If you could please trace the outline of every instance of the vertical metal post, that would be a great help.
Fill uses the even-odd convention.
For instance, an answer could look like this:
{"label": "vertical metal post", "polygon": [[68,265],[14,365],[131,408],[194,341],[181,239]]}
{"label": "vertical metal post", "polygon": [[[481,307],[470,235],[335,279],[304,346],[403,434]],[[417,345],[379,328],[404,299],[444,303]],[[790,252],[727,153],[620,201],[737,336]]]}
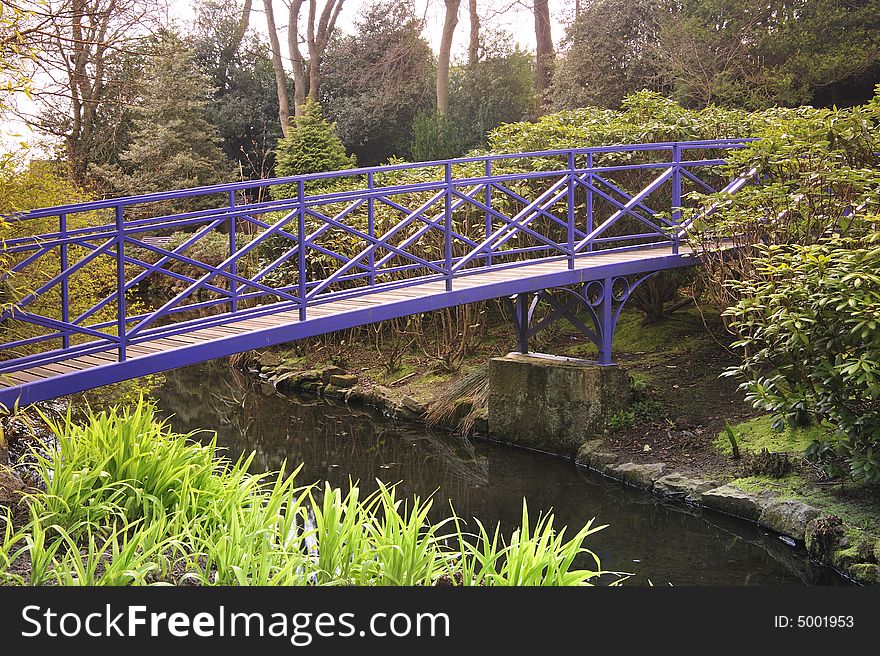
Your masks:
{"label": "vertical metal post", "polygon": [[568,269],[574,269],[575,260],[574,245],[575,198],[574,176],[575,174],[575,160],[574,151],[568,152],[568,167],[569,171],[568,178],[567,203],[567,233]]}
{"label": "vertical metal post", "polygon": [[306,315],[307,275],[306,268],[306,239],[305,216],[304,189],[304,181],[299,179],[298,186],[299,210],[297,214],[298,226],[298,281],[300,302],[299,315],[300,321],[306,321]]}
{"label": "vertical metal post", "polygon": [[[61,285],[62,295],[61,320],[65,323],[69,323],[69,282],[67,271],[69,264],[68,257],[67,230],[67,214],[62,212],[59,216],[59,231],[61,240],[60,253],[60,266],[62,277]],[[67,350],[70,346],[70,334],[65,328],[65,332],[62,338],[63,348]]]}
{"label": "vertical metal post", "polygon": [[[375,238],[375,210],[373,193],[374,189],[374,174],[371,170],[368,174],[368,233],[371,238]],[[368,257],[369,275],[369,285],[374,287],[376,278],[375,263],[375,243],[370,243],[370,252]]]}
{"label": "vertical metal post", "polygon": [[445,178],[446,188],[444,208],[445,215],[444,228],[444,254],[446,277],[446,291],[452,291],[452,184],[452,164],[448,161],[445,165]]}
{"label": "vertical metal post", "polygon": [[679,143],[675,143],[672,148],[673,171],[672,182],[672,221],[675,227],[673,235],[673,254],[679,253],[679,243],[680,239],[677,226],[680,224],[682,216],[682,181],[681,164],[682,158],[681,146]]}
{"label": "vertical metal post", "polygon": [[[229,241],[230,257],[234,257],[237,250],[236,223],[236,217],[234,213],[230,216],[229,223]],[[238,283],[234,278],[229,278],[229,287],[231,295],[231,313],[237,312]],[[229,191],[229,203],[230,209],[234,212],[236,207],[235,190]],[[230,272],[233,276],[237,275],[237,259],[230,264]]]}
{"label": "vertical metal post", "polygon": [[516,316],[515,320],[517,347],[518,353],[525,354],[529,353],[528,342],[529,320],[529,309],[528,294],[521,293],[516,296],[515,308]]}
{"label": "vertical metal post", "polygon": [[124,231],[123,208],[121,204],[115,207],[117,254],[117,334],[119,338],[118,359],[121,362],[126,360],[126,316],[125,283],[124,243],[125,239]]}
{"label": "vertical metal post", "polygon": [[604,365],[608,365],[612,364],[611,356],[612,352],[613,334],[613,327],[612,323],[613,319],[612,311],[613,297],[613,278],[607,277],[602,281],[603,289],[603,295],[599,313],[600,333],[601,346],[599,350],[599,364]]}
{"label": "vertical metal post", "polygon": [[[586,208],[586,231],[588,235],[593,231],[593,193],[592,189],[588,187],[587,189]],[[594,167],[593,153],[589,152],[587,155],[587,162],[588,176],[587,181],[588,185],[593,185],[593,165]],[[591,242],[587,244],[588,253],[593,251],[593,243]]]}
{"label": "vertical metal post", "polygon": [[[487,158],[485,165],[485,175],[487,179],[485,190],[485,203],[488,208],[492,209],[492,184],[490,180],[492,173],[492,160]],[[491,212],[487,211],[485,214],[485,238],[488,240],[493,231],[493,218]],[[488,243],[486,254],[486,266],[492,266],[492,245]]]}

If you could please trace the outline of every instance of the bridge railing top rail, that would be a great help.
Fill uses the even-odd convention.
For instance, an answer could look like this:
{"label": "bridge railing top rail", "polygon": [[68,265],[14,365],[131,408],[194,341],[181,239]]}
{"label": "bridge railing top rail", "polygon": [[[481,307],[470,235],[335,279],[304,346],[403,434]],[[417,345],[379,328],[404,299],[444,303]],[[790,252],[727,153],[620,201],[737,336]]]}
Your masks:
{"label": "bridge railing top rail", "polygon": [[[124,196],[42,208],[3,217],[6,221],[25,221],[58,216],[62,214],[73,214],[203,196],[250,191],[275,186],[331,180],[340,178],[364,176],[402,171],[521,159],[637,152],[670,151],[677,147],[683,151],[693,150],[722,149],[729,150],[743,147],[757,139],[751,138],[723,139],[612,145],[500,154],[486,154],[434,161],[392,164],[257,180],[243,181],[131,196]],[[332,192],[304,197],[326,201],[338,194],[343,201],[345,192]],[[629,163],[621,167],[630,169],[650,166]],[[387,187],[376,187],[376,191],[399,187],[409,187],[413,185],[394,185]],[[594,167],[597,171],[615,167]]]}

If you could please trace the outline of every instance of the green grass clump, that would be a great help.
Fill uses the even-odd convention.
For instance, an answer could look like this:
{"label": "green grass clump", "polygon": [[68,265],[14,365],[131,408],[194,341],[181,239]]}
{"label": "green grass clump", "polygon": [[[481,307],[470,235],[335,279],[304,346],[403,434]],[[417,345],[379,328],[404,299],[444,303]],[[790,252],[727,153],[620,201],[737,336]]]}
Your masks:
{"label": "green grass clump", "polygon": [[[732,426],[738,444],[741,451],[751,453],[760,453],[763,448],[771,452],[787,452],[802,453],[813,441],[826,441],[828,433],[827,429],[821,426],[794,427],[787,426],[781,431],[776,431],[771,427],[772,419],[769,415],[751,419],[747,421]],[[732,454],[732,447],[727,431],[721,431],[712,445],[726,454]]]}
{"label": "green grass clump", "polygon": [[[588,523],[568,539],[565,529],[555,530],[552,515],[541,515],[532,523],[524,500],[521,526],[506,540],[497,526],[490,535],[480,523],[476,534],[465,533],[462,520],[454,515],[436,524],[428,520],[432,499],[398,499],[394,487],[378,483],[378,489],[365,497],[353,482],[347,492],[328,486],[295,484],[298,471],[256,475],[247,472],[253,455],[233,463],[219,456],[215,439],[201,445],[190,435],[177,435],[157,417],[153,405],[140,401],[134,408],[93,414],[80,426],[69,417],[53,426],[60,448],[35,456],[46,490],[29,496],[29,521],[16,527],[10,509],[0,512],[0,584],[126,585],[194,583],[201,585],[433,585],[441,579],[463,585],[589,585],[604,573],[595,554],[584,547],[584,540],[603,527]],[[584,559],[594,567],[575,568]]]}

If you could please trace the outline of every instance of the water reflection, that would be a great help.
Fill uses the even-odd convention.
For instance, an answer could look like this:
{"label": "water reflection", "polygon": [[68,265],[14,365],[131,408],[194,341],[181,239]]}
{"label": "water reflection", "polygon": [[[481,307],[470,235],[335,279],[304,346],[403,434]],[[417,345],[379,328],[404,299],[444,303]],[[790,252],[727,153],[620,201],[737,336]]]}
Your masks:
{"label": "water reflection", "polygon": [[520,522],[522,497],[527,497],[531,511],[554,509],[558,526],[579,526],[593,517],[610,526],[592,538],[589,546],[600,555],[604,568],[638,572],[633,581],[660,584],[836,584],[841,580],[827,569],[813,566],[802,551],[794,550],[756,526],[713,513],[694,511],[665,503],[581,469],[564,460],[483,441],[464,440],[405,422],[396,422],[372,410],[310,397],[289,398],[220,364],[208,363],[167,373],[167,382],[155,395],[177,431],[217,430],[218,442],[234,457],[255,450],[254,471],[277,470],[286,459],[292,466],[303,462],[302,483],[324,480],[344,488],[351,477],[367,489],[375,479],[399,484],[402,495],[435,495],[435,518],[445,517],[450,502],[462,518],[478,517],[487,525],[515,526]]}

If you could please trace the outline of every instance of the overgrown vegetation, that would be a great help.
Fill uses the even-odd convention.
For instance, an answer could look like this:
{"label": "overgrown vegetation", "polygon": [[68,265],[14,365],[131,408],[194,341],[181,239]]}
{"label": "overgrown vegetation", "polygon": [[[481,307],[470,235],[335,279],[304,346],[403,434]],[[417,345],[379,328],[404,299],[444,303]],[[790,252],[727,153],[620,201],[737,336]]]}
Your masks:
{"label": "overgrown vegetation", "polygon": [[28,520],[17,526],[9,509],[1,516],[0,575],[7,584],[132,585],[159,583],[214,585],[431,585],[441,581],[458,585],[570,585],[596,583],[603,574],[597,557],[582,544],[600,528],[591,521],[574,533],[555,528],[553,514],[532,517],[524,501],[521,525],[509,534],[476,522],[471,528],[455,515],[435,524],[428,519],[432,499],[399,499],[394,489],[379,483],[375,492],[365,495],[355,482],[348,491],[296,483],[297,471],[255,475],[247,472],[253,455],[233,463],[219,457],[215,439],[203,444],[173,432],[155,416],[155,407],[143,402],[130,409],[115,409],[91,416],[82,426],[70,418],[51,425],[58,438],[58,449],[34,455],[46,491],[27,495]]}
{"label": "overgrown vegetation", "polygon": [[847,462],[850,475],[866,482],[880,482],[880,345],[877,328],[880,303],[880,250],[873,235],[863,239],[831,238],[809,246],[777,246],[760,249],[756,277],[736,284],[742,300],[726,312],[741,338],[737,345],[743,349],[743,363],[729,371],[743,380],[742,388],[755,407],[775,413],[780,428],[785,424],[802,425],[811,421],[826,422],[835,430],[831,437],[810,447],[807,454],[825,464],[834,473],[840,473],[840,463]]}

